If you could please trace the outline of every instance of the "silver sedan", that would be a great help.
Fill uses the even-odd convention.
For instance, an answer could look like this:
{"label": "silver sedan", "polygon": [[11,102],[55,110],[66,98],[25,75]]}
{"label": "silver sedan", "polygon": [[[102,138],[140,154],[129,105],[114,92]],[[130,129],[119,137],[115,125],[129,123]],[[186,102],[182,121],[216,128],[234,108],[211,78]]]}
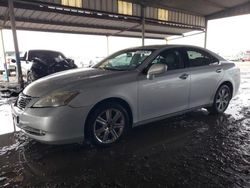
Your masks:
{"label": "silver sedan", "polygon": [[127,49],[118,52],[110,56],[91,68],[65,71],[42,78],[27,86],[19,96],[15,104],[12,105],[12,112],[15,125],[30,137],[41,142],[55,144],[78,142],[88,138],[92,143],[103,146],[109,145],[119,140],[130,127],[134,127],[139,125],[173,116],[204,107],[211,113],[223,113],[227,108],[232,97],[237,93],[240,83],[240,70],[236,67],[234,63],[229,62],[216,54],[205,49],[193,46],[173,45],[164,45],[159,46],[150,46]]}

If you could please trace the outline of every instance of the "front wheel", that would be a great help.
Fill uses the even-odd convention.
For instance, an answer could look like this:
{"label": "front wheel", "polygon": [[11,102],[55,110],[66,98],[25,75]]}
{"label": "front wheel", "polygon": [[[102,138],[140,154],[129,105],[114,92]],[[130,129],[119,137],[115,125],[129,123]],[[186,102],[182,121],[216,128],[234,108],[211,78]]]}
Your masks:
{"label": "front wheel", "polygon": [[232,97],[232,92],[230,88],[226,85],[221,85],[223,86],[220,86],[215,95],[213,105],[212,107],[208,108],[208,111],[213,114],[219,114],[224,112],[227,108]]}
{"label": "front wheel", "polygon": [[110,102],[101,105],[96,108],[91,114],[86,126],[87,130],[87,136],[93,144],[101,146],[108,146],[118,141],[127,130],[129,126],[129,118],[127,110],[122,106],[122,105]]}

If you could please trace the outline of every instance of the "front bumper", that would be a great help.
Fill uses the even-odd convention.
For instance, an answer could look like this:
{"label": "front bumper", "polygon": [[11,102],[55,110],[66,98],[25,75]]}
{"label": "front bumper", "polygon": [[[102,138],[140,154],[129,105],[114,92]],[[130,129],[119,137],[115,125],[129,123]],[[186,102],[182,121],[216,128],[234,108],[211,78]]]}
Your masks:
{"label": "front bumper", "polygon": [[27,108],[23,110],[19,109],[18,107],[13,104],[11,106],[14,124],[18,127],[27,135],[32,138],[36,140],[44,143],[55,144],[62,144],[78,142],[83,141],[84,137],[84,126],[85,122],[89,109],[86,107],[74,108],[67,106],[58,107],[52,108]]}

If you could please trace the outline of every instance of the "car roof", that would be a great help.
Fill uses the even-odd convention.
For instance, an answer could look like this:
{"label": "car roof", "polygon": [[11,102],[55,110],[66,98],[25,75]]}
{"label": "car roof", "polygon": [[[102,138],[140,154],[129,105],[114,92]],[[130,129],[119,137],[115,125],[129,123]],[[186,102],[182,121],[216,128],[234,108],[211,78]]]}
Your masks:
{"label": "car roof", "polygon": [[205,49],[197,46],[191,45],[172,44],[166,44],[164,45],[150,45],[135,47],[129,48],[127,49],[132,49],[130,50],[135,49],[155,49],[155,50],[164,48],[168,48],[183,47],[192,48]]}
{"label": "car roof", "polygon": [[28,52],[49,52],[56,53],[60,53],[62,52],[52,50],[48,50],[38,49],[31,49],[33,50],[28,50]]}
{"label": "car roof", "polygon": [[190,45],[174,44],[166,44],[164,45],[151,45],[136,47],[125,49],[125,51],[130,50],[158,50],[163,49],[180,48],[192,48],[199,49],[205,51],[210,54],[214,56],[220,60],[226,60],[217,54],[209,50],[198,46]]}

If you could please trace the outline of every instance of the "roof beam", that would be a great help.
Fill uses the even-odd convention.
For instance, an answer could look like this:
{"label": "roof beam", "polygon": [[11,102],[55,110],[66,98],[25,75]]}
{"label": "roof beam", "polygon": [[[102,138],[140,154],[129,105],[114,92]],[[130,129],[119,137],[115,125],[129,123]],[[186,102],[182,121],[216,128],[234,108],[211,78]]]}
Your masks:
{"label": "roof beam", "polygon": [[128,30],[134,29],[140,26],[142,24],[137,24],[129,28],[124,29],[120,31],[110,35],[110,36],[114,36],[122,33],[126,31],[130,31]]}
{"label": "roof beam", "polygon": [[[103,36],[107,36],[106,34],[102,33],[85,32],[77,31],[61,30],[46,29],[36,28],[38,29],[34,28],[29,28],[19,27],[18,30],[30,31],[47,32],[61,33],[72,34],[79,34],[94,35]],[[120,34],[116,34],[115,37],[120,37],[137,38],[141,38],[141,36],[137,35],[139,36],[128,35]],[[164,39],[161,37],[156,37],[158,36],[154,37],[150,36],[151,37],[145,36],[145,38],[152,39]],[[10,29],[10,26],[7,26],[6,29]]]}
{"label": "roof beam", "polygon": [[[123,36],[122,32],[129,31],[139,33],[142,31],[136,27],[140,26],[138,25],[134,25],[134,26],[130,28],[126,28],[122,30],[121,29],[120,27],[112,27],[102,26],[94,25],[96,26],[84,24],[77,24],[61,22],[48,21],[34,20],[32,19],[16,18],[16,22],[34,23],[37,24],[45,24],[57,26],[79,27],[82,28],[91,28],[103,30],[110,30],[117,31],[117,33],[115,33],[115,36]],[[158,35],[156,34],[163,35],[181,35],[181,33],[163,32],[165,31],[158,32],[160,31],[155,31],[147,30],[147,34],[153,34]],[[17,26],[17,29],[24,30],[25,30],[25,28],[21,26]],[[74,33],[90,34],[92,33],[80,32],[76,32]],[[105,35],[109,35],[111,36],[113,34],[105,33]],[[47,29],[44,28],[39,28],[43,31]],[[56,33],[57,29],[53,30],[52,28],[50,31],[52,30]],[[5,28],[9,28],[8,24]],[[73,31],[69,31],[73,33],[75,32]],[[29,30],[27,27],[26,30]],[[104,35],[103,33],[100,35]],[[59,30],[58,30],[59,32],[61,31]],[[1,16],[0,18],[1,20]],[[159,36],[158,38],[160,38]]]}
{"label": "roof beam", "polygon": [[[17,22],[24,22],[31,23],[42,24],[46,24],[58,26],[65,26],[76,27],[91,28],[105,30],[121,30],[121,28],[120,27],[108,26],[103,26],[87,24],[73,23],[60,22],[56,21],[40,20],[31,19],[19,18],[17,16],[16,21]],[[146,31],[150,34],[154,34],[171,35],[182,35],[179,33],[164,32],[160,31],[152,31],[148,30]],[[137,25],[132,28],[124,28],[123,32],[126,31],[137,32],[141,32],[141,30],[136,28]],[[1,20],[1,16],[0,18]]]}

